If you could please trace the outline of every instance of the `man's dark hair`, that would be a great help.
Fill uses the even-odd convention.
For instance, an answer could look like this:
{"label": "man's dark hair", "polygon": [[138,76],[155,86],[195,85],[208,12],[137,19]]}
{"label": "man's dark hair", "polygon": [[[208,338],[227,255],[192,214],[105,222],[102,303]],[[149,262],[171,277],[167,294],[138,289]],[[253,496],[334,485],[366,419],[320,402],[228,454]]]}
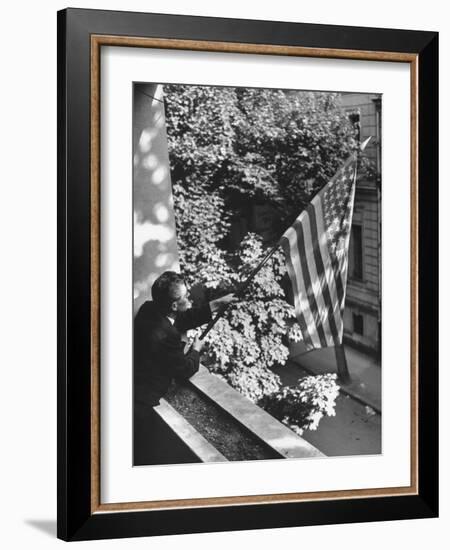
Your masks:
{"label": "man's dark hair", "polygon": [[181,284],[185,284],[183,277],[174,271],[166,271],[156,279],[152,286],[151,292],[153,301],[160,310],[165,313],[169,312],[171,304],[180,297],[178,289]]}

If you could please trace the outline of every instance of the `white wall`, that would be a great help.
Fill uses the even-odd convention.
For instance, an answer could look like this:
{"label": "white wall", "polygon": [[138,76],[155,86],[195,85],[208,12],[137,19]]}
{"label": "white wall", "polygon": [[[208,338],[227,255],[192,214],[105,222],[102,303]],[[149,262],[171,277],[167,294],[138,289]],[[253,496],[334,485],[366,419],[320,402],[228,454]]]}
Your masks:
{"label": "white wall", "polygon": [[[12,550],[18,548],[50,549],[63,544],[55,539],[56,497],[56,10],[65,7],[65,3],[53,0],[43,3],[27,2],[5,3],[2,12],[2,70],[0,131],[1,173],[0,225],[2,268],[0,272],[0,295],[1,327],[0,364],[2,368],[0,407],[1,430],[0,507],[2,547]],[[436,539],[449,536],[450,505],[449,486],[449,399],[442,400],[441,441],[441,519],[303,528],[250,532],[197,535],[84,543],[82,548],[135,548],[174,549],[179,547],[200,549],[240,547],[266,549],[290,545],[294,548],[377,549],[399,545],[412,549],[422,549],[433,541],[438,549],[445,546]],[[374,4],[355,0],[340,2],[327,0],[317,3],[284,1],[259,3],[230,0],[226,3],[199,1],[167,0],[162,4],[132,0],[99,0],[92,2],[78,0],[77,7],[129,10],[320,23],[434,30],[441,31],[441,99],[450,97],[449,81],[450,53],[448,22],[444,1],[430,0],[425,6],[422,1],[412,0],[407,5],[381,0]],[[443,398],[450,384],[448,347],[442,350],[441,393]],[[442,273],[448,273],[448,253],[444,256],[449,217],[442,215]],[[444,308],[449,306],[447,289],[441,288],[442,334],[446,335],[450,327]],[[450,204],[449,185],[441,185],[441,206]],[[449,120],[449,101],[442,101],[440,118]],[[441,152],[447,152],[450,146],[448,133],[441,135]],[[448,164],[442,163],[441,182],[448,182],[450,177]]]}
{"label": "white wall", "polygon": [[176,239],[176,233],[168,153],[164,106],[162,102],[163,96],[163,86],[155,84],[136,83],[134,89],[133,110],[133,170],[134,256],[133,267],[134,309],[135,313],[144,301],[151,299],[151,286],[159,275],[168,270],[179,271],[178,253]]}

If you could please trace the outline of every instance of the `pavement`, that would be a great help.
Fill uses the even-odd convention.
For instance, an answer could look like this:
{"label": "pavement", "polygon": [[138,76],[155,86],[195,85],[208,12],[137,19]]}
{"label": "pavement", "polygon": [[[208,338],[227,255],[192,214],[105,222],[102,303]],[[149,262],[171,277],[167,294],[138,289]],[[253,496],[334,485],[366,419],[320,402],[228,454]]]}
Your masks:
{"label": "pavement", "polygon": [[[380,414],[382,409],[382,392],[381,365],[376,359],[349,346],[344,346],[350,378],[350,382],[345,384],[338,379],[337,381],[341,389],[342,393],[346,394]],[[325,348],[308,352],[304,351],[303,343],[292,345],[289,361],[300,366],[304,371],[314,374],[337,373],[337,368],[334,348]]]}

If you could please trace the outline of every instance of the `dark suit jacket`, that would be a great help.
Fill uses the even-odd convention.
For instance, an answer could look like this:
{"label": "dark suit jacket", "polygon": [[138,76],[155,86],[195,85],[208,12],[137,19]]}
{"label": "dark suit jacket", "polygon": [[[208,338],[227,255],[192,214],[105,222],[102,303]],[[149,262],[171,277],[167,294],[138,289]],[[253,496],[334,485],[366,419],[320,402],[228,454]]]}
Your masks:
{"label": "dark suit jacket", "polygon": [[188,379],[199,369],[199,352],[192,350],[185,355],[184,350],[185,344],[181,339],[181,333],[204,324],[211,319],[211,312],[209,304],[201,308],[194,308],[178,314],[175,325],[155,307],[153,302],[147,301],[141,307],[136,315],[134,322],[134,396],[135,406],[147,407],[157,405],[160,399],[167,391],[172,379]]}

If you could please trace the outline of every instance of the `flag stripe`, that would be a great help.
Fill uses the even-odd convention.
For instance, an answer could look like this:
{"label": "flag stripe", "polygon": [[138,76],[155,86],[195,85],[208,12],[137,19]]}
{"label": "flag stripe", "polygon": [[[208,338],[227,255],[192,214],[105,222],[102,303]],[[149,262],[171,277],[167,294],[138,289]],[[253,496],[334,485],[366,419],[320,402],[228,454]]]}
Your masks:
{"label": "flag stripe", "polygon": [[339,337],[340,333],[340,326],[342,323],[342,317],[340,311],[340,305],[338,299],[335,275],[331,263],[325,231],[323,223],[323,217],[322,204],[320,198],[316,196],[312,202],[315,208],[317,229],[318,238],[321,255],[329,291],[330,295],[331,308],[333,312],[333,316],[335,323],[337,337]]}
{"label": "flag stripe", "polygon": [[[356,169],[353,176],[353,183],[349,199],[349,218],[351,219],[353,211],[354,203],[355,192],[356,176]],[[346,289],[347,278],[348,262],[348,254],[344,256],[344,264],[342,270],[342,278],[344,289]],[[346,237],[345,249],[348,250],[349,246],[350,236],[350,230]],[[344,302],[345,300],[345,294],[344,296]]]}
{"label": "flag stripe", "polygon": [[[330,254],[330,250],[329,252],[330,260],[333,271],[336,284],[338,301],[341,305],[344,294],[342,282],[340,276],[339,264],[334,254]],[[321,197],[322,206],[322,210],[324,209],[323,198]]]}
{"label": "flag stripe", "polygon": [[306,325],[306,331],[311,341],[311,345],[314,347],[322,347],[320,339],[315,327],[315,323],[312,311],[311,311],[302,271],[301,259],[299,255],[299,250],[297,244],[298,235],[292,225],[286,233],[286,235],[289,241],[292,265],[297,285],[297,292],[296,313],[302,313],[304,317]]}
{"label": "flag stripe", "polygon": [[[303,228],[303,224],[299,223],[296,227],[294,226],[298,236],[297,242],[305,287],[310,309],[313,315],[314,324],[320,339],[321,347],[326,347],[327,345],[323,326],[320,321],[320,313],[312,287],[311,278],[306,259],[305,240]],[[310,327],[314,330],[314,326]],[[310,328],[308,324],[308,329]]]}
{"label": "flag stripe", "polygon": [[316,319],[316,326],[322,325],[327,345],[334,345],[333,335],[329,321],[328,308],[324,291],[328,288],[323,272],[319,269],[321,265],[317,263],[317,252],[321,263],[320,251],[318,249],[318,239],[313,237],[313,233],[312,228],[314,212],[314,207],[310,204],[305,213],[302,226],[304,238],[305,250],[305,256],[311,280],[311,289],[315,298],[318,309],[318,319]]}
{"label": "flag stripe", "polygon": [[329,344],[333,346],[338,337],[338,332],[335,320],[333,306],[333,301],[331,298],[326,272],[322,258],[317,227],[318,222],[314,203],[312,203],[311,208],[308,208],[310,223],[310,227],[312,239],[315,244],[313,251],[315,263],[317,267],[317,272],[320,283],[320,289],[324,299],[325,307],[324,316],[325,314],[330,328],[330,335]]}
{"label": "flag stripe", "polygon": [[288,239],[283,238],[281,242],[284,249],[285,254],[287,263],[287,268],[289,276],[293,285],[293,290],[296,314],[304,340],[304,342],[307,348],[312,347],[312,341],[309,334],[304,316],[298,304],[299,294],[297,286],[297,280],[292,263],[290,251],[290,245]]}

